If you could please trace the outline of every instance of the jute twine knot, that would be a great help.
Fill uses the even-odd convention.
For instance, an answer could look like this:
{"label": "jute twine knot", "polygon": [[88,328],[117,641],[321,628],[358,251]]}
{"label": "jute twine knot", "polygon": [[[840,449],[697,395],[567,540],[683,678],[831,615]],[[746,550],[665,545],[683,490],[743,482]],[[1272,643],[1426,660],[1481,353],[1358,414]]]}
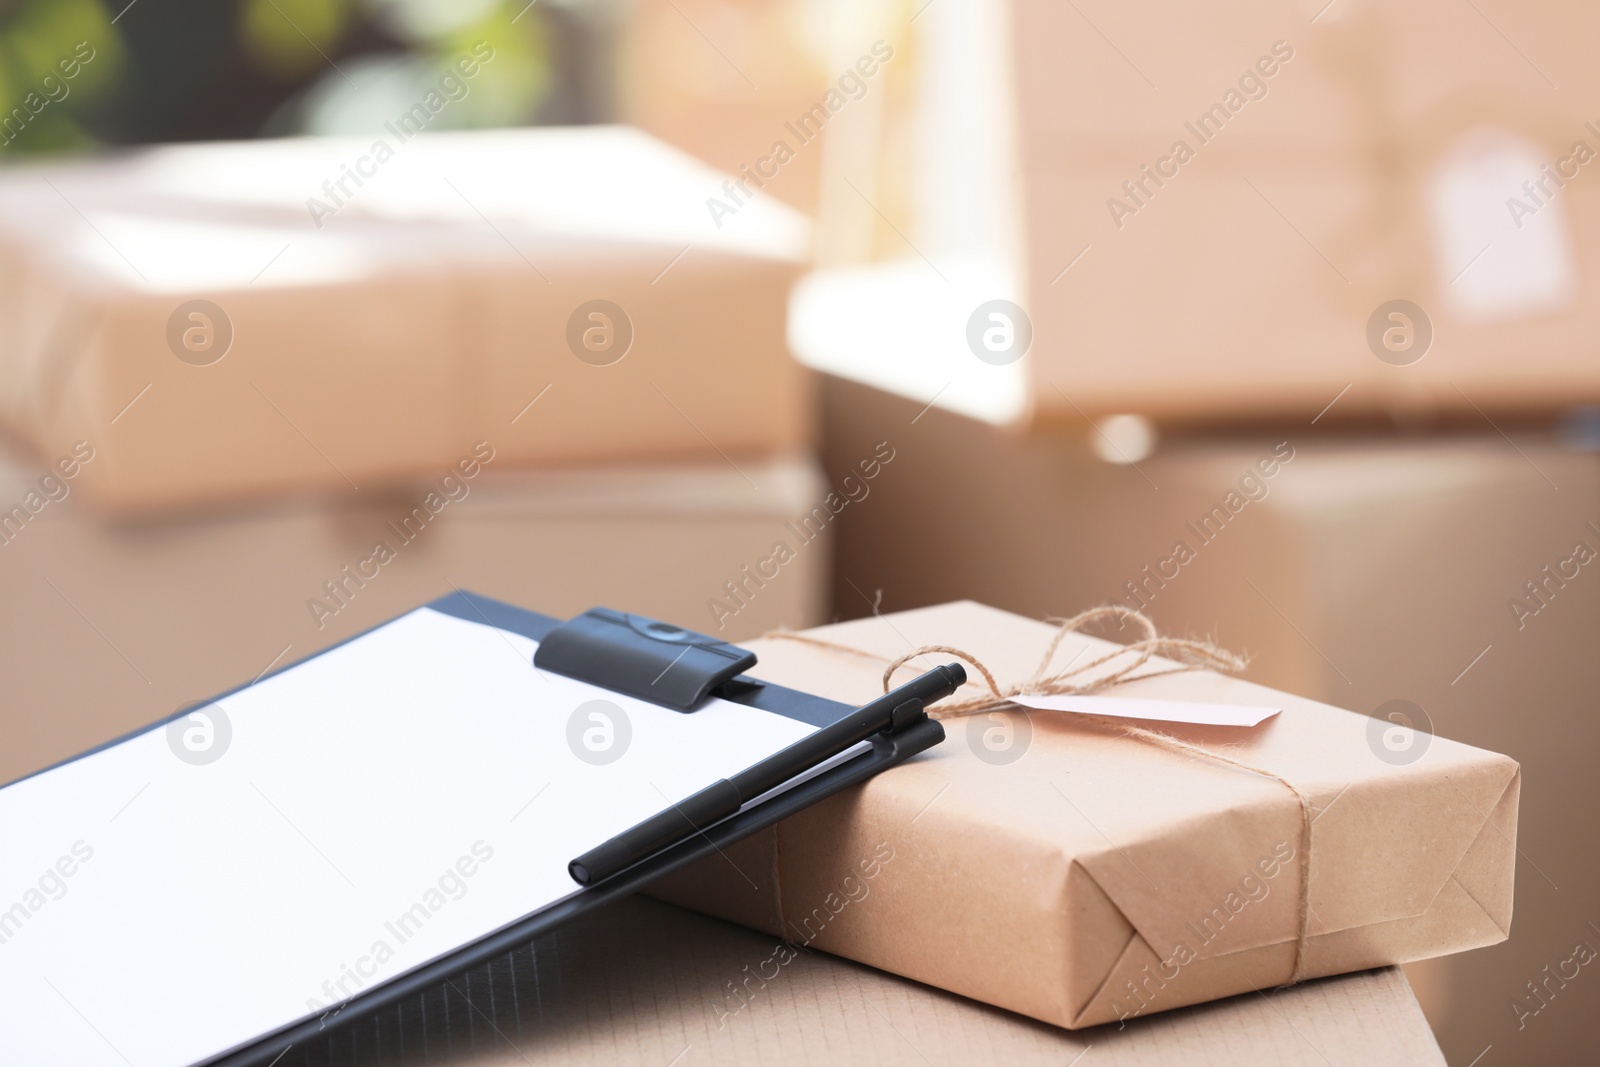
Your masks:
{"label": "jute twine knot", "polygon": [[[931,718],[950,719],[1017,706],[1013,698],[1024,695],[1092,694],[1138,680],[1203,670],[1238,672],[1248,665],[1247,659],[1205,641],[1162,636],[1147,615],[1122,605],[1101,605],[1068,618],[1049,618],[1058,627],[1034,673],[1026,681],[1003,687],[986,665],[961,648],[940,644],[922,645],[888,662],[882,676],[883,691],[890,692],[894,674],[913,660],[936,652],[955,657],[975,669],[990,692],[958,700],[943,702],[927,710]],[[1300,878],[1294,963],[1285,985],[1294,985],[1303,979],[1308,931],[1311,827],[1313,819],[1309,798],[1287,778],[1204,746],[1117,718],[1075,713],[1075,718],[1110,728],[1147,743],[1222,764],[1279,782],[1295,796],[1301,812],[1300,847],[1297,853]],[[1069,634],[1114,620],[1120,629],[1132,623],[1141,637],[1078,666],[1072,661],[1060,670],[1052,670],[1062,642]],[[767,638],[788,640],[879,662],[885,657],[797,632],[782,630],[766,634]],[[1138,673],[1156,656],[1174,662],[1174,666]],[[1104,674],[1091,675],[1096,669],[1116,662],[1116,668]],[[780,890],[778,905],[781,920],[782,903]]]}
{"label": "jute twine knot", "polygon": [[[1150,619],[1138,611],[1118,604],[1092,608],[1072,617],[1047,619],[1058,627],[1036,670],[1027,680],[1003,689],[989,668],[966,651],[947,645],[925,645],[893,660],[883,674],[883,690],[888,693],[894,673],[914,659],[932,653],[944,653],[964,661],[978,672],[991,693],[937,705],[928,714],[943,720],[1008,706],[1016,695],[1091,694],[1138,679],[1199,670],[1241,671],[1248,663],[1245,659],[1208,642],[1161,636]],[[1052,674],[1052,667],[1063,640],[1073,632],[1114,619],[1120,628],[1132,623],[1141,635],[1138,639],[1080,665],[1069,664]],[[1178,662],[1177,666],[1136,674],[1155,656]],[[1110,673],[1078,681],[1101,666],[1120,660],[1125,661]]]}

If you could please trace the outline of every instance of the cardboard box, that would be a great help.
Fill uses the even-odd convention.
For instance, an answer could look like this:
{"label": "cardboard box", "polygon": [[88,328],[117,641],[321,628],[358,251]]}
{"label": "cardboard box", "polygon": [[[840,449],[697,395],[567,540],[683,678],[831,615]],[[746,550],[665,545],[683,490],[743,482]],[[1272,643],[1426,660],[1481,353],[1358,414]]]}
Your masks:
{"label": "cardboard box", "polygon": [[[1106,464],[1091,453],[1092,434],[1021,435],[834,378],[823,380],[825,463],[838,476],[871,441],[889,431],[897,446],[896,466],[864,506],[841,517],[834,610],[845,618],[867,614],[879,589],[885,611],[971,596],[1029,616],[1062,615],[1099,603],[1142,604],[1164,632],[1205,637],[1252,656],[1246,678],[1381,717],[1395,711],[1424,716],[1438,733],[1513,757],[1523,768],[1518,917],[1509,942],[1407,967],[1450,1062],[1468,1063],[1490,1044],[1524,1064],[1566,1064],[1587,1055],[1599,992],[1573,982],[1540,1013],[1527,985],[1570,958],[1578,940],[1600,948],[1581,889],[1600,880],[1600,861],[1570,843],[1600,835],[1600,792],[1587,755],[1600,743],[1592,696],[1600,687],[1600,661],[1590,653],[1600,622],[1600,588],[1587,565],[1569,565],[1579,540],[1600,550],[1600,458],[1545,433],[1442,436],[1339,436],[1303,421],[1276,434],[1170,440],[1135,466]],[[1233,491],[1248,502],[1204,543],[1194,528]],[[1239,483],[1286,441],[1295,455],[1272,476]],[[1178,541],[1194,555],[1174,566]]]}
{"label": "cardboard box", "polygon": [[795,550],[776,577],[746,591],[733,614],[712,615],[709,601],[729,602],[725,586],[770,553],[776,539],[795,540],[784,524],[814,507],[827,493],[812,460],[740,458],[738,471],[724,462],[538,471],[502,470],[496,455],[470,479],[457,473],[358,506],[306,505],[258,513],[143,522],[107,522],[86,506],[76,487],[101,458],[90,459],[71,481],[10,461],[0,475],[0,500],[45,500],[25,525],[0,515],[0,647],[6,648],[0,780],[12,780],[357,634],[453,589],[481,591],[566,618],[603,603],[740,639],[780,626],[812,624],[822,616],[831,540],[825,528]]}
{"label": "cardboard box", "polygon": [[635,6],[619,27],[618,110],[623,120],[733,176],[770,156],[774,143],[782,138],[797,152],[779,168],[768,163],[764,192],[808,214],[815,211],[822,164],[820,147],[805,149],[783,125],[805,114],[831,86],[816,14],[801,0],[739,0],[734,3],[648,0]]}
{"label": "cardboard box", "polygon": [[[938,175],[951,169],[916,158],[915,102],[927,83],[926,69],[936,66],[945,85],[959,56],[943,53],[930,62],[911,44],[909,31],[917,11],[886,4],[822,7],[808,0],[641,0],[623,22],[618,46],[619,114],[628,122],[742,180],[742,190],[721,191],[705,200],[704,209],[729,229],[741,228],[744,198],[770,196],[828,223],[815,234],[815,262],[846,263],[905,250],[904,237],[885,216],[900,217],[910,205],[919,164]],[[986,147],[966,142],[963,152]]]}
{"label": "cardboard box", "polygon": [[782,946],[758,934],[645,898],[633,898],[578,921],[362,1025],[289,1051],[283,1067],[332,1061],[356,1065],[389,1062],[399,1049],[453,1048],[452,1063],[492,1065],[613,1063],[655,1067],[673,1060],[713,1065],[874,1063],[890,1067],[926,1067],[927,1063],[992,1062],[1060,1067],[1078,1059],[1118,1067],[1182,1061],[1202,1065],[1261,1063],[1313,1067],[1350,1063],[1406,1067],[1444,1064],[1402,975],[1394,968],[1335,978],[1162,1015],[1119,1030],[1115,1026],[1077,1035],[819,952],[774,957]]}
{"label": "cardboard box", "polygon": [[[1020,398],[991,414],[997,421],[1071,423],[1128,411],[1173,423],[1223,424],[1325,414],[1324,423],[1432,418],[1478,421],[1479,410],[1527,417],[1600,398],[1600,379],[1588,340],[1600,329],[1600,185],[1589,172],[1600,153],[1600,117],[1568,105],[1600,86],[1581,44],[1600,16],[1573,0],[1543,0],[1520,10],[1522,35],[1506,32],[1503,19],[1436,0],[1306,6],[1293,0],[1174,11],[1168,4],[1017,1],[976,10],[928,8],[896,43],[911,63],[936,61],[941,78],[920,87],[913,196],[900,196],[901,170],[858,163],[851,178],[860,192],[821,202],[851,216],[871,200],[900,236],[858,257],[859,273],[826,272],[817,284],[837,290],[813,312],[823,322],[837,320],[855,300],[872,310],[840,331],[839,347],[878,317],[894,324],[936,319],[939,331],[873,357],[798,347],[812,365],[848,375],[851,363],[888,362],[895,373],[854,376],[969,414],[970,378],[1016,376]],[[970,347],[968,319],[998,297],[1020,307],[1011,325],[1032,338],[1018,364],[995,369]],[[902,146],[893,129],[879,133],[879,159],[895,160]],[[823,235],[836,229],[826,209],[817,219]]]}
{"label": "cardboard box", "polygon": [[[1064,713],[1006,710],[947,720],[947,742],[920,758],[807,811],[662,884],[665,898],[1070,1029],[1129,1019],[1309,977],[1348,972],[1494,944],[1509,936],[1520,772],[1513,760],[1438,737],[1423,740],[1366,717],[1211,672],[1158,676],[1118,687],[1122,695],[1282,708],[1282,714],[1253,729],[1159,725],[1163,732],[1213,756],[1129,735],[1125,723],[1099,724]],[[761,657],[753,675],[858,704],[882,691],[884,666],[915,647],[953,645],[984,663],[1004,685],[1027,683],[1058,628],[966,601],[820,627],[804,634],[856,653],[773,637],[745,644]],[[1069,632],[1054,662],[1093,664],[1117,645]],[[1110,673],[1115,665],[1101,664],[1086,679]]]}
{"label": "cardboard box", "polygon": [[0,284],[7,327],[0,335],[0,418],[48,461],[85,440],[102,456],[82,485],[105,509],[128,512],[303,490],[343,494],[430,476],[476,439],[491,439],[507,462],[531,464],[780,451],[802,445],[807,429],[806,379],[789,358],[784,337],[787,292],[808,237],[805,220],[777,203],[748,204],[739,232],[717,231],[701,203],[723,178],[635,130],[594,128],[420,134],[369,141],[307,139],[151,148],[80,164],[15,168],[0,174]]}

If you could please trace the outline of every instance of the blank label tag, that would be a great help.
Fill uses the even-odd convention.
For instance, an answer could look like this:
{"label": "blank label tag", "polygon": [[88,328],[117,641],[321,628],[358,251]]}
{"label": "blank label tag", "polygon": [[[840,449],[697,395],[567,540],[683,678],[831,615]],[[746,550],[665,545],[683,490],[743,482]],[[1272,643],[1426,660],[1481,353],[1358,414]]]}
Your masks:
{"label": "blank label tag", "polygon": [[1576,270],[1564,191],[1550,175],[1563,168],[1562,180],[1600,180],[1583,172],[1573,152],[1554,162],[1530,142],[1503,129],[1483,128],[1465,134],[1441,161],[1432,178],[1428,197],[1433,226],[1435,262],[1439,288],[1454,311],[1465,320],[1481,322],[1511,320],[1562,311],[1576,296]]}
{"label": "blank label tag", "polygon": [[1068,694],[1024,695],[1009,698],[1014,702],[1028,708],[1111,717],[1219,726],[1252,727],[1279,713],[1281,708],[1216,704],[1126,697],[1087,696]]}

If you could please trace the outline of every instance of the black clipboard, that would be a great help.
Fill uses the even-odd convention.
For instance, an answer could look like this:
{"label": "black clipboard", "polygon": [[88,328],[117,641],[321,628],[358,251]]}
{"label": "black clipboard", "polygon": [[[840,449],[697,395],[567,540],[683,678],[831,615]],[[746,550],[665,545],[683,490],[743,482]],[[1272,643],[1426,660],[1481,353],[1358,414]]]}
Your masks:
{"label": "black clipboard", "polygon": [[[832,763],[781,792],[708,825],[631,866],[500,929],[327,1008],[320,1016],[300,1020],[194,1063],[190,1067],[268,1067],[295,1046],[371,1016],[498,957],[576,917],[635,892],[659,878],[724,849],[742,839],[938,744],[945,736],[939,723],[919,713],[873,737],[866,750]],[[754,655],[711,637],[627,613],[596,609],[567,623],[460,590],[423,606],[445,615],[493,627],[540,642],[535,665],[689,714],[709,695],[822,728],[837,724],[857,708],[815,695],[761,681],[743,673],[756,663]],[[248,687],[241,687],[187,707],[172,716],[35,773],[39,775],[181,719],[194,708],[219,701]],[[273,672],[282,674],[360,638],[371,630]],[[659,687],[648,680],[665,678],[658,668],[670,662],[673,684]]]}

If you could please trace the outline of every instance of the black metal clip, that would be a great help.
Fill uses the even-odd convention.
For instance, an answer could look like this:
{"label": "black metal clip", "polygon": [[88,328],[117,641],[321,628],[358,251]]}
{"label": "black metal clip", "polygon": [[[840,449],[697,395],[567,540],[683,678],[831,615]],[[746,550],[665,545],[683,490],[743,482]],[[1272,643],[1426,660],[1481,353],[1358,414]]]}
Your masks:
{"label": "black metal clip", "polygon": [[709,636],[642,616],[596,607],[556,627],[541,641],[533,660],[535,666],[681,711],[691,711],[714,691],[757,664],[756,654]]}

